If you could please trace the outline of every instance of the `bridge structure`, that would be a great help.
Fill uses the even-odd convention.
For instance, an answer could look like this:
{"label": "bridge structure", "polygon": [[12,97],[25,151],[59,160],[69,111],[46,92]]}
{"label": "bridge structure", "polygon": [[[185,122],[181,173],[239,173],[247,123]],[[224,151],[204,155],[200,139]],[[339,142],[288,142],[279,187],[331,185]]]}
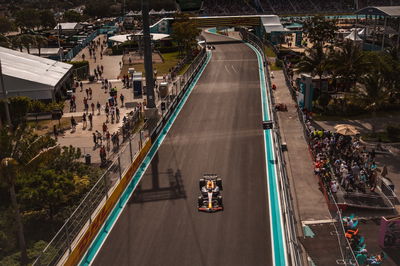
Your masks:
{"label": "bridge structure", "polygon": [[[295,43],[297,46],[301,46],[302,35],[302,31],[296,30],[291,30],[284,27],[280,21],[279,16],[275,15],[243,15],[241,16],[215,16],[193,17],[189,18],[195,21],[198,28],[221,28],[244,27],[252,28],[257,36],[261,39],[267,38],[272,44],[278,44],[282,42],[282,35],[296,33]],[[172,34],[174,18],[164,18],[151,26],[151,33],[159,33]]]}

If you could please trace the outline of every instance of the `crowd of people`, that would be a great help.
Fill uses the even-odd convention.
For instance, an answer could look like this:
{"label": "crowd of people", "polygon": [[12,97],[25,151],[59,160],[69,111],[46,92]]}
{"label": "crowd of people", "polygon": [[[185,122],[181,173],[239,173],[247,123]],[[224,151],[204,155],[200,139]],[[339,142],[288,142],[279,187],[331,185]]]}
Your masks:
{"label": "crowd of people", "polygon": [[315,160],[315,165],[314,170],[316,175],[318,175],[325,185],[327,189],[335,196],[340,187],[347,192],[358,192],[365,193],[369,191],[373,192],[376,188],[378,177],[378,170],[375,161],[375,151],[367,152],[365,145],[362,144],[357,137],[343,135],[329,131],[320,130],[314,129],[309,120],[306,125],[309,131],[309,144]]}

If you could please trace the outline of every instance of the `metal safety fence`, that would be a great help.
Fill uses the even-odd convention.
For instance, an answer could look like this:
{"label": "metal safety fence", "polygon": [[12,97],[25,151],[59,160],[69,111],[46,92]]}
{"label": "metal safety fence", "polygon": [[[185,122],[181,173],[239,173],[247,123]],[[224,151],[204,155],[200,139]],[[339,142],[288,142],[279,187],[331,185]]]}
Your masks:
{"label": "metal safety fence", "polygon": [[[345,236],[345,229],[343,224],[343,220],[340,209],[337,204],[332,194],[327,190],[327,195],[333,204],[329,204],[332,219],[336,222],[333,223],[337,233],[338,243],[342,258],[336,263],[346,265],[358,265],[353,252],[350,246],[349,242]],[[297,111],[300,123],[303,127],[303,131],[305,139],[309,144],[309,131],[306,125],[307,119],[306,114],[297,106]],[[291,80],[285,65],[283,71],[285,78],[286,84],[289,89],[293,99],[297,104],[297,98],[296,91],[292,84]],[[249,32],[247,36],[251,36],[254,42],[257,42],[264,52],[265,45],[259,38]],[[274,45],[266,41],[268,46],[272,48],[275,54],[279,55],[279,52]],[[269,73],[267,79],[271,89],[272,84]],[[273,105],[274,103],[274,99],[273,94],[271,97]],[[277,119],[277,115],[274,111],[274,118]],[[279,149],[279,150],[281,154],[281,149]],[[291,207],[293,208],[293,204]]]}
{"label": "metal safety fence", "polygon": [[162,114],[156,126],[150,126],[150,123],[145,123],[139,128],[135,128],[139,119],[140,111],[138,108],[130,114],[123,127],[119,128],[119,134],[124,137],[121,146],[105,172],[101,176],[71,215],[34,262],[33,265],[56,265],[67,258],[91,224],[101,208],[105,203],[113,190],[134,162],[147,138],[156,138],[183,97],[186,91],[196,75],[207,59],[207,54],[205,49],[201,49],[200,53],[196,56],[181,78],[176,79],[175,91],[171,91],[172,100],[167,102],[166,110]]}
{"label": "metal safety fence", "polygon": [[269,70],[267,66],[267,60],[265,54],[265,47],[263,42],[258,37],[242,28],[241,27],[240,32],[243,40],[251,44],[260,52],[263,57],[264,70],[266,71],[267,95],[268,101],[272,116],[271,118],[274,122],[273,140],[275,147],[275,152],[278,170],[278,182],[281,193],[281,201],[283,209],[283,222],[286,230],[284,230],[286,242],[285,244],[289,252],[287,252],[289,261],[291,265],[302,265],[302,258],[301,254],[302,250],[297,238],[296,226],[297,220],[296,220],[292,197],[290,190],[290,185],[286,167],[286,162],[282,152],[282,139],[279,130],[279,126],[277,114],[273,107],[275,104],[275,100],[271,90],[272,86]]}

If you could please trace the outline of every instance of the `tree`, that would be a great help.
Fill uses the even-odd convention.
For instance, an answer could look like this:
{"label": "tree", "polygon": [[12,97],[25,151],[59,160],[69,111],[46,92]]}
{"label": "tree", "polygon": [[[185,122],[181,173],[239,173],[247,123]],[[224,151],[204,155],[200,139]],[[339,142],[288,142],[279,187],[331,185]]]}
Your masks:
{"label": "tree", "polygon": [[322,44],[317,44],[313,47],[307,49],[305,55],[303,55],[301,59],[297,65],[296,65],[298,73],[309,73],[313,76],[319,75],[319,86],[322,90],[322,78],[323,74],[327,71],[327,67],[328,59],[327,55],[324,51]]}
{"label": "tree", "polygon": [[[24,121],[26,115],[29,109],[31,103],[31,99],[27,97],[23,96],[15,96],[17,97],[12,97],[8,98],[9,104],[10,114],[13,125],[16,126],[21,122]],[[4,104],[1,100],[0,102],[0,119],[6,120],[4,119],[6,119],[5,115]]]}
{"label": "tree", "polygon": [[27,50],[28,54],[30,54],[30,47],[36,45],[36,43],[35,36],[30,34],[23,34],[19,36],[22,44]]}
{"label": "tree", "polygon": [[12,31],[14,28],[14,26],[12,22],[6,17],[0,17],[0,34],[2,34]]}
{"label": "tree", "polygon": [[21,265],[27,265],[27,254],[23,226],[15,189],[15,181],[17,174],[22,174],[31,171],[43,160],[48,156],[51,156],[51,154],[56,147],[55,141],[48,136],[39,136],[33,133],[31,129],[26,128],[26,126],[18,126],[14,132],[11,132],[7,126],[0,129],[0,177],[7,185],[9,189],[11,204],[14,212],[15,220],[18,230],[18,237],[21,254]]}
{"label": "tree", "polygon": [[43,28],[48,29],[53,29],[56,25],[57,24],[55,20],[53,12],[50,12],[52,11],[46,9],[39,12],[40,18],[40,24]]}
{"label": "tree", "polygon": [[63,17],[63,21],[68,22],[81,22],[82,20],[82,15],[77,12],[73,10],[68,10],[64,12]]}
{"label": "tree", "polygon": [[365,55],[361,49],[350,40],[346,40],[338,45],[338,49],[334,50],[329,56],[329,64],[330,68],[335,75],[335,76],[339,76],[345,80],[349,87],[353,86],[355,88],[356,84],[364,74],[366,74],[370,68],[371,64],[364,59],[366,59]]}
{"label": "tree", "polygon": [[41,56],[41,48],[46,45],[48,44],[48,39],[45,37],[41,35],[34,35],[34,42],[36,45],[38,49],[38,55]]}
{"label": "tree", "polygon": [[0,35],[0,46],[8,48],[12,45],[10,39],[7,37],[1,34]]}
{"label": "tree", "polygon": [[112,4],[112,1],[108,0],[89,0],[85,5],[85,11],[84,9],[85,14],[86,14],[93,17],[106,17],[108,14],[109,16],[109,8]]}
{"label": "tree", "polygon": [[190,53],[197,43],[196,38],[201,32],[201,30],[197,28],[197,26],[194,20],[190,20],[188,14],[183,14],[179,13],[175,18],[172,27],[172,36],[177,42],[180,48],[188,54]]}
{"label": "tree", "polygon": [[303,25],[303,29],[305,34],[312,44],[324,45],[324,43],[333,43],[336,37],[335,32],[339,28],[335,25],[337,24],[337,20],[333,19],[328,19],[323,16],[314,16],[307,19]]}
{"label": "tree", "polygon": [[17,12],[15,16],[16,25],[21,28],[21,31],[25,31],[28,29],[32,29],[40,25],[40,18],[39,13],[38,11],[34,9],[29,8],[27,9],[21,9],[23,10]]}

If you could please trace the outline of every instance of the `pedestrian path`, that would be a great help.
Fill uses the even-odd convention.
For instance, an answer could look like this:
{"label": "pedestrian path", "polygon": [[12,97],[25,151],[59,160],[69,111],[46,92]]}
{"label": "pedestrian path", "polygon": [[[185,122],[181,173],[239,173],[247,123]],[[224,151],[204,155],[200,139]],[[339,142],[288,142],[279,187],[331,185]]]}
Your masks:
{"label": "pedestrian path", "polygon": [[[309,150],[308,145],[304,137],[303,128],[297,114],[296,105],[291,96],[289,89],[286,84],[285,78],[282,70],[280,71],[274,71],[274,77],[271,82],[278,88],[274,91],[275,103],[281,103],[287,105],[288,112],[278,112],[280,130],[282,137],[282,141],[287,143],[288,151],[284,153],[287,164],[289,178],[292,185],[291,187],[295,205],[297,205],[298,216],[301,221],[320,220],[331,219],[330,215],[328,211],[325,199],[319,188],[318,181],[314,174],[313,167],[313,162]],[[270,61],[274,59],[269,59]]]}

